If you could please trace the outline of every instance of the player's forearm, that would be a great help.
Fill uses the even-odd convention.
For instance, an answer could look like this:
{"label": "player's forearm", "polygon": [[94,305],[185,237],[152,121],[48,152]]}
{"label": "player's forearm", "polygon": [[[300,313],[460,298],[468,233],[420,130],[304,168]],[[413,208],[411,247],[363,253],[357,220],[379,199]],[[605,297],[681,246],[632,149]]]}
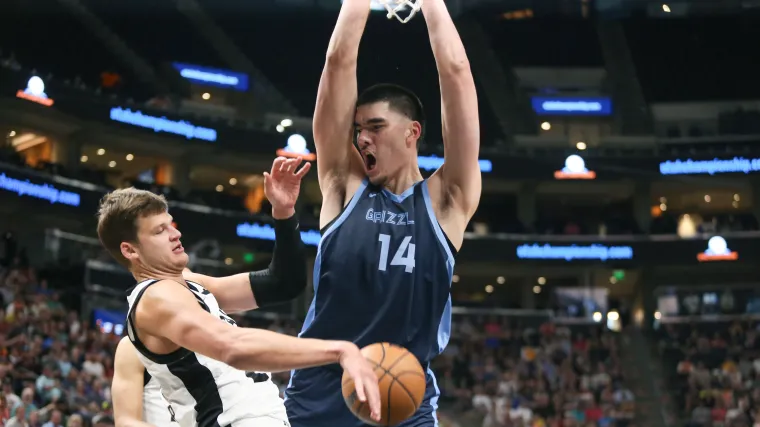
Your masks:
{"label": "player's forearm", "polygon": [[249,278],[251,289],[258,306],[262,307],[291,300],[301,294],[306,286],[307,281],[306,252],[300,234],[299,221],[293,216],[283,219],[275,218],[275,247],[270,264],[266,270],[251,272]]}
{"label": "player's forearm", "polygon": [[469,70],[469,63],[464,46],[452,19],[443,0],[425,0],[422,7],[422,11],[428,28],[430,42],[438,68],[439,74],[454,73],[466,70]]}
{"label": "player's forearm", "polygon": [[330,40],[327,52],[327,57],[329,61],[354,62],[358,59],[358,51],[361,39],[370,11],[370,0],[344,0],[336,25]]}
{"label": "player's forearm", "polygon": [[235,336],[231,338],[224,360],[229,365],[240,370],[254,371],[278,372],[326,365],[340,362],[340,358],[352,344],[346,342],[311,339],[302,339],[261,329],[237,328]]}

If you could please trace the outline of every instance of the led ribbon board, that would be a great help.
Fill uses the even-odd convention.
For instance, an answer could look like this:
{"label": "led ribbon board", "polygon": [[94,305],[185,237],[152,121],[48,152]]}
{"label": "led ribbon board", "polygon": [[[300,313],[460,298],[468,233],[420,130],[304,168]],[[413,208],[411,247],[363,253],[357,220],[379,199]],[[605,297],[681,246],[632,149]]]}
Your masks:
{"label": "led ribbon board", "polygon": [[589,97],[577,98],[555,97],[532,97],[531,100],[533,109],[538,115],[559,116],[608,116],[612,114],[612,102],[610,98],[604,97]]}
{"label": "led ribbon board", "polygon": [[81,202],[81,194],[57,189],[53,186],[48,184],[39,184],[31,182],[29,179],[24,180],[18,179],[8,176],[4,173],[0,172],[0,190],[8,191],[15,194],[20,197],[27,196],[34,198],[48,201],[52,204],[58,203],[75,207],[79,206]]}
{"label": "led ribbon board", "polygon": [[184,136],[188,139],[198,139],[211,142],[217,141],[217,131],[213,129],[198,126],[186,121],[176,121],[163,117],[158,117],[144,114],[140,111],[133,111],[129,109],[123,109],[119,107],[115,107],[110,110],[110,119],[122,123],[154,130],[156,132],[164,132]]}
{"label": "led ribbon board", "polygon": [[[434,155],[429,156],[418,156],[418,165],[420,169],[427,171],[434,171],[441,167],[444,162],[444,158]],[[492,172],[493,168],[492,162],[489,160],[479,160],[478,162],[481,173],[488,173]]]}
{"label": "led ribbon board", "polygon": [[552,260],[565,260],[569,262],[575,260],[596,260],[600,261],[615,260],[629,260],[633,259],[633,248],[630,246],[608,246],[599,244],[583,245],[572,244],[570,245],[558,245],[535,243],[519,245],[516,250],[517,259]]}
{"label": "led ribbon board", "polygon": [[237,90],[238,91],[247,91],[249,86],[249,79],[247,74],[226,70],[176,62],[172,64],[182,77],[195,83],[202,85],[207,85]]}
{"label": "led ribbon board", "polygon": [[[252,223],[242,223],[237,226],[236,231],[238,237],[263,240],[274,241],[275,239],[275,232],[274,228],[267,224]],[[300,231],[302,241],[307,245],[314,246],[318,246],[321,239],[320,232],[313,230]]]}
{"label": "led ribbon board", "polygon": [[742,173],[747,174],[760,171],[760,159],[756,158],[749,159],[742,157],[736,157],[729,159],[723,159],[717,158],[706,160],[680,159],[664,161],[660,163],[659,167],[661,175],[710,175],[728,173]]}

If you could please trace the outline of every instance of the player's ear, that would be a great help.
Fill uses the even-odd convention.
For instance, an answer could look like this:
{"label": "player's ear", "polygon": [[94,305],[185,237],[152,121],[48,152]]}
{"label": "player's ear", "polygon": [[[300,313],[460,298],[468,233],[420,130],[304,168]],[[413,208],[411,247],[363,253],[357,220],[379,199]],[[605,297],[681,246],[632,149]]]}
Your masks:
{"label": "player's ear", "polygon": [[121,242],[120,246],[120,250],[123,257],[130,261],[136,260],[139,256],[134,245],[128,242]]}
{"label": "player's ear", "polygon": [[410,147],[414,146],[416,147],[422,133],[422,128],[420,123],[416,121],[412,121],[409,127],[405,132],[407,146]]}

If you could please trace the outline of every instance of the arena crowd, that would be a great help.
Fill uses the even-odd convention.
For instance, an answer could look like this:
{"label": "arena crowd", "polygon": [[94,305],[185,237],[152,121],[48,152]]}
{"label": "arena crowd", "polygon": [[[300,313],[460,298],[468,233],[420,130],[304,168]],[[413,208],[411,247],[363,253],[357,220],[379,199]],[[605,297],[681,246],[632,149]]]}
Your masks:
{"label": "arena crowd", "polygon": [[[633,415],[634,396],[626,387],[619,360],[617,336],[596,326],[562,326],[541,320],[504,317],[457,316],[451,341],[444,354],[434,361],[432,368],[437,374],[442,396],[439,402],[439,417],[442,425],[448,427],[627,427]],[[0,366],[3,392],[0,396],[0,421],[8,427],[103,427],[114,425],[109,384],[113,374],[113,355],[119,336],[103,332],[84,315],[63,305],[60,290],[50,288],[44,272],[29,265],[22,243],[8,231],[0,241]],[[241,325],[267,328],[282,333],[297,335],[301,323],[290,320],[269,321],[241,317],[237,319]],[[287,384],[289,373],[281,373],[273,376],[283,392]]]}
{"label": "arena crowd", "polygon": [[677,406],[681,411],[680,415],[684,425],[691,427],[747,427],[760,425],[760,337],[758,333],[759,323],[752,321],[719,322],[665,325],[661,331],[660,349],[666,369],[670,372],[669,385],[675,392]]}

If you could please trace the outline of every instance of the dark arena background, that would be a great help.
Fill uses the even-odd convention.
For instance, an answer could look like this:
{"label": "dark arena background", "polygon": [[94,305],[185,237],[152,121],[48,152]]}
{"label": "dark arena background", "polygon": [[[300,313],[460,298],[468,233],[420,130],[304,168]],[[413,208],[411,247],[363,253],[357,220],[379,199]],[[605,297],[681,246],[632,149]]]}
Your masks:
{"label": "dark arena background", "polygon": [[[656,2],[644,0],[446,0],[466,47],[479,92],[483,196],[458,258],[451,292],[455,308],[451,344],[433,364],[442,393],[437,412],[441,427],[760,427],[760,338],[756,335],[760,313],[760,48],[760,3],[751,0]],[[278,153],[314,158],[311,118],[327,46],[341,0],[1,0],[0,5],[0,299],[0,419],[12,426],[113,426],[109,383],[113,373],[113,350],[125,328],[125,289],[134,279],[105,254],[95,237],[95,214],[99,199],[110,189],[134,186],[166,195],[195,272],[223,275],[267,267],[274,240],[261,177]],[[428,175],[442,163],[437,71],[421,15],[404,26],[379,11],[370,18],[360,51],[359,87],[382,81],[402,84],[417,92],[428,110],[429,126],[418,164]],[[240,316],[241,324],[297,334],[311,298],[311,288],[294,302]],[[298,210],[312,263],[318,241],[319,189],[314,172],[303,185]],[[277,374],[276,381],[284,391],[289,375]]]}

